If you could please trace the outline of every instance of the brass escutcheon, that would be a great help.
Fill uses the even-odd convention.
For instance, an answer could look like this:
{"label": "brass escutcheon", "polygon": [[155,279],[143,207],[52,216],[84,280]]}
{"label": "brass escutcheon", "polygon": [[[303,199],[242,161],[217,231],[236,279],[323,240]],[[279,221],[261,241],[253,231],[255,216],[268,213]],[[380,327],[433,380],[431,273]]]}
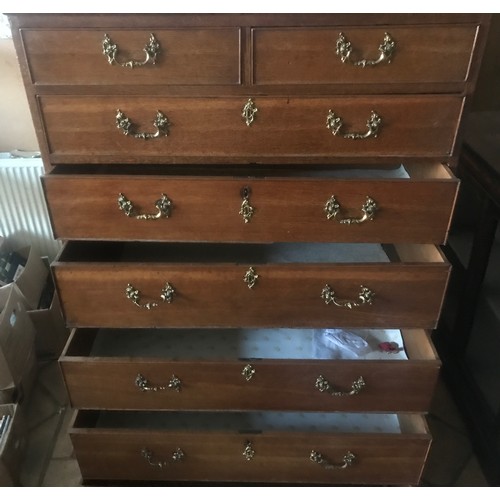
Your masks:
{"label": "brass escutcheon", "polygon": [[255,118],[256,114],[258,111],[258,109],[251,98],[250,97],[242,109],[242,113],[241,115],[245,122],[247,126],[251,126]]}
{"label": "brass escutcheon", "polygon": [[255,285],[256,284],[259,277],[259,276],[251,266],[246,272],[243,281],[248,284],[247,285],[249,289],[252,289]]}

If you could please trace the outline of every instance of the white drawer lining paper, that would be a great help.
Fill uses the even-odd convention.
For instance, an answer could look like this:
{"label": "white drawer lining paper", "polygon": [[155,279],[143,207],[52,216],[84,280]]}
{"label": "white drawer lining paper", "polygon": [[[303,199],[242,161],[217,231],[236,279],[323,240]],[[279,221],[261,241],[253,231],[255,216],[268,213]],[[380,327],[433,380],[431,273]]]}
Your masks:
{"label": "white drawer lining paper", "polygon": [[[136,330],[104,329],[99,331],[90,356],[161,357],[170,360],[199,360],[222,359],[235,360],[243,358],[282,359],[353,359],[376,360],[404,360],[408,359],[403,348],[398,352],[387,352],[380,349],[379,344],[383,342],[395,342],[400,348],[404,347],[400,329],[374,329],[334,330],[277,328],[273,329],[158,329],[150,330],[146,329]],[[343,344],[343,349],[325,341],[325,334],[334,332],[343,340],[342,334],[346,334],[347,339],[354,341],[347,345]]]}

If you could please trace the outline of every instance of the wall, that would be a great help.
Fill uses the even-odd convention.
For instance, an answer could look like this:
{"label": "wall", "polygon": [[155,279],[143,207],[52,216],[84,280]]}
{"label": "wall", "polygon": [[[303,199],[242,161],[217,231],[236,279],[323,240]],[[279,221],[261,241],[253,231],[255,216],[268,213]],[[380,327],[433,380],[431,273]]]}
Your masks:
{"label": "wall", "polygon": [[16,149],[31,151],[37,151],[39,148],[29,110],[27,98],[24,89],[16,55],[12,39],[2,38],[0,42],[0,143],[0,151],[9,151]]}
{"label": "wall", "polygon": [[[12,40],[8,39],[0,39],[0,87],[1,91],[0,104],[0,151],[9,151],[13,149],[19,149],[31,151],[39,149],[33,126]],[[473,109],[478,111],[491,110],[500,110],[500,14],[494,14],[486,51],[481,70],[473,103]]]}

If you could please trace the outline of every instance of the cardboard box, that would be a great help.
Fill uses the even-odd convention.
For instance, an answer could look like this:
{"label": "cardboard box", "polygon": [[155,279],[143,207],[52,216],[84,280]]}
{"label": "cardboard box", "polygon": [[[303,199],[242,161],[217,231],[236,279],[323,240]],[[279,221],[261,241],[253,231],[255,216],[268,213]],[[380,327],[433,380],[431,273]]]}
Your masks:
{"label": "cardboard box", "polygon": [[[10,391],[14,388],[20,388],[27,372],[32,370],[34,354],[35,330],[32,322],[27,313],[24,301],[16,288],[10,287],[1,287],[0,293],[0,391],[6,390]],[[26,386],[22,392],[28,392]]]}
{"label": "cardboard box", "polygon": [[47,278],[49,271],[38,253],[31,246],[20,248],[11,248],[7,240],[4,237],[0,242],[0,249],[2,252],[11,251],[15,251],[27,260],[24,268],[13,282],[3,286],[0,289],[9,289],[17,287],[19,292],[25,301],[29,309],[37,309],[39,300]]}
{"label": "cardboard box", "polygon": [[0,420],[3,415],[8,415],[10,418],[8,426],[0,442],[0,486],[20,486],[19,476],[21,463],[25,454],[27,439],[26,426],[24,420],[17,404],[7,404],[5,405],[0,405]]}
{"label": "cardboard box", "polygon": [[[49,308],[33,310],[27,312],[35,328],[35,348],[38,355],[42,356],[58,358],[62,351],[68,339],[70,330],[66,328],[65,322],[56,290],[54,289],[52,293],[52,299]],[[48,280],[52,281],[50,274]]]}

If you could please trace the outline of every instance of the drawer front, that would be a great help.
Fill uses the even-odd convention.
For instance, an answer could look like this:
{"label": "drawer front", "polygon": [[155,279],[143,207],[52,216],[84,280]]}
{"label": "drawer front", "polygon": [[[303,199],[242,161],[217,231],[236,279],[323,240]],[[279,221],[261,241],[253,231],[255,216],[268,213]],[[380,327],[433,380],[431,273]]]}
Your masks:
{"label": "drawer front", "polygon": [[[298,241],[391,242],[443,243],[446,238],[458,184],[454,178],[415,178],[394,180],[283,178],[275,179],[202,177],[136,176],[46,175],[43,180],[55,236],[62,239],[189,241],[288,242]],[[377,208],[372,220],[367,219],[361,223],[345,223],[350,219],[362,220],[365,215],[363,211],[368,197],[375,201]],[[332,195],[341,207],[335,216],[326,212],[325,208]],[[161,212],[154,204],[165,194],[170,204],[168,211]],[[118,199],[130,201],[133,207],[131,211],[120,209]],[[245,199],[249,205],[251,213],[245,217]],[[158,215],[157,219],[144,219],[143,215]]]}
{"label": "drawer front", "polygon": [[[66,263],[52,266],[66,320],[69,326],[92,327],[281,327],[344,327],[401,328],[405,327],[434,328],[439,314],[449,272],[448,264],[407,264],[401,263],[373,264],[307,264],[263,264],[254,266],[231,264],[190,264],[118,263]],[[249,270],[258,275],[258,282],[252,289],[243,281]],[[170,286],[176,292],[171,302],[162,301],[161,296]],[[331,300],[334,294],[338,302],[353,302],[351,307],[337,307]],[[139,308],[132,299],[133,292],[137,293]],[[375,293],[371,305],[365,296]]]}
{"label": "drawer front", "polygon": [[[260,84],[340,84],[429,83],[464,82],[467,78],[477,32],[477,25],[443,26],[390,26],[377,28],[355,27],[275,28],[258,28],[253,30],[253,83]],[[348,55],[341,48],[351,43],[349,55],[343,63],[341,57]],[[386,33],[389,37],[386,50],[381,50]],[[364,59],[369,63],[363,66]],[[341,49],[337,55],[337,46]],[[375,65],[369,64],[381,60]]]}
{"label": "drawer front", "polygon": [[[453,147],[458,122],[462,109],[462,98],[451,96],[383,96],[287,98],[257,97],[253,101],[257,110],[253,124],[247,126],[241,112],[248,98],[237,97],[219,98],[184,98],[113,96],[92,97],[60,96],[42,96],[40,100],[40,107],[47,134],[49,151],[53,162],[155,163],[201,161],[242,162],[284,160],[318,163],[348,157],[364,158],[379,157],[432,157],[449,155]],[[330,111],[343,122],[341,127],[328,129],[326,124]],[[168,121],[159,128],[153,126],[159,110]],[[367,122],[372,117],[373,110],[381,121],[368,128]],[[343,135],[351,134],[370,135],[365,139],[354,140]],[[121,130],[116,124],[117,109],[120,113]],[[142,133],[160,136],[144,140]],[[124,133],[126,117],[129,121],[128,135]]]}
{"label": "drawer front", "polygon": [[[384,359],[371,360],[321,359],[257,359],[199,360],[202,355],[173,360],[176,356],[162,349],[163,344],[148,340],[157,350],[156,357],[126,356],[101,356],[81,347],[89,336],[90,343],[94,332],[83,329],[74,331],[61,358],[60,363],[72,406],[76,408],[130,410],[236,410],[313,411],[320,408],[324,411],[338,411],[423,412],[427,411],[439,371],[439,361],[431,355],[424,360],[407,349],[409,359],[391,360],[393,354],[387,353]],[[417,338],[419,349],[432,353],[426,331],[413,329],[408,335]],[[176,331],[171,333],[173,344],[183,332]],[[275,349],[286,349],[276,342]],[[160,359],[162,353],[172,359]],[[268,337],[267,343],[273,342],[273,337]],[[307,356],[307,345],[302,356]]]}
{"label": "drawer front", "polygon": [[[83,422],[79,427],[73,426],[70,435],[84,480],[109,479],[113,480],[188,481],[223,481],[344,484],[383,484],[406,485],[418,483],[430,442],[430,436],[424,429],[419,432],[383,433],[366,433],[282,432],[274,431],[254,433],[227,431],[166,431],[119,428],[85,427]],[[309,458],[314,451],[330,464],[341,466],[352,458],[349,465],[339,470],[328,469]],[[164,462],[165,466],[159,468],[158,463]],[[79,418],[87,412],[78,412]]]}
{"label": "drawer front", "polygon": [[[124,30],[38,30],[34,29],[20,30],[27,56],[32,83],[42,85],[168,85],[187,84],[191,85],[224,84],[240,84],[240,32],[239,28],[196,29]],[[104,53],[104,47],[114,47],[113,56],[110,48],[109,56]],[[154,38],[152,45],[150,38],[152,34]],[[134,62],[139,64],[132,68]],[[109,41],[105,41],[106,34]]]}

